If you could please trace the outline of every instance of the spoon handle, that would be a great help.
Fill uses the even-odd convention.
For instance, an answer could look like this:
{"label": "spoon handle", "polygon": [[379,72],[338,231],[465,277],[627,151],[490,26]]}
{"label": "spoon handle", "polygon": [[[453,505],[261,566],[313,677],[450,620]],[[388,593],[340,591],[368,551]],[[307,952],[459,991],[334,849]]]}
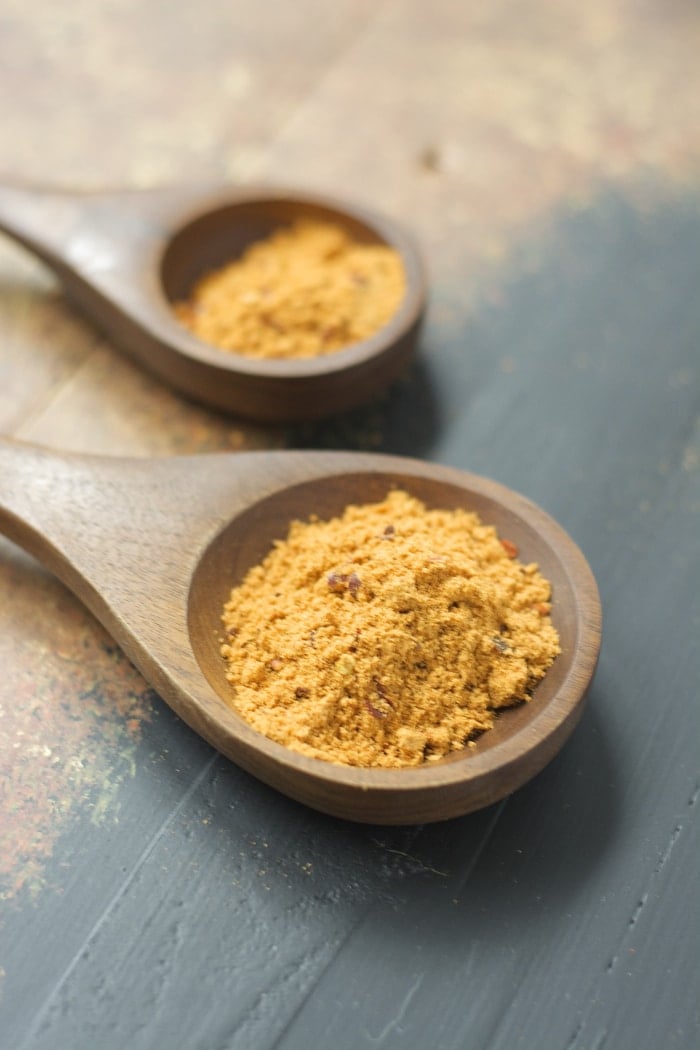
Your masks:
{"label": "spoon handle", "polygon": [[[187,202],[187,191],[179,188],[146,190],[80,191],[49,189],[36,186],[0,184],[0,230],[31,250],[53,269],[62,270],[64,266],[88,272],[93,268],[103,268],[106,252],[112,258],[118,258],[128,247],[137,253],[143,239],[165,232],[172,218]],[[202,192],[201,188],[191,190],[192,202],[196,201]]]}
{"label": "spoon handle", "polygon": [[97,326],[110,332],[120,325],[130,327],[129,317],[142,314],[142,297],[138,281],[133,278],[144,271],[144,257],[150,263],[153,251],[157,251],[166,234],[157,209],[144,207],[144,194],[136,191],[80,193],[19,186],[0,185],[0,229],[37,256],[58,278],[66,294]]}
{"label": "spoon handle", "polygon": [[143,575],[138,539],[143,547],[149,547],[150,528],[144,518],[144,505],[152,512],[153,487],[139,486],[138,460],[131,469],[122,461],[58,453],[0,437],[0,532],[35,557],[79,596],[101,621],[113,629],[112,616],[107,614],[107,608],[120,609],[125,579],[139,580]]}
{"label": "spoon handle", "polygon": [[70,193],[62,193],[2,184],[0,188],[0,230],[14,239],[39,256],[52,268],[60,265],[66,243],[79,220],[81,211],[79,199]]}
{"label": "spoon handle", "polygon": [[68,297],[108,337],[138,359],[150,365],[153,371],[188,390],[192,380],[190,362],[173,351],[158,328],[165,318],[172,327],[170,311],[163,301],[158,277],[161,257],[175,227],[200,203],[206,188],[179,187],[91,192],[60,191],[0,184],[0,229],[35,254],[55,273]]}
{"label": "spoon handle", "polygon": [[170,235],[172,223],[201,198],[202,188],[177,188],[80,192],[0,184],[0,229],[39,257],[57,276],[70,298],[99,326],[110,331],[128,322],[130,316],[143,323],[144,303],[148,303],[158,259]]}
{"label": "spoon handle", "polygon": [[285,452],[222,454],[155,459],[117,458],[61,453],[0,437],[0,532],[26,550],[69,587],[107,629],[127,655],[161,693],[168,692],[167,676],[160,670],[167,660],[168,647],[187,648],[186,610],[190,578],[203,550],[224,522],[268,492],[287,485],[290,472],[308,470],[303,454]]}
{"label": "spoon handle", "polygon": [[[138,591],[141,574],[150,587],[154,558],[161,578],[164,574],[169,551],[190,552],[193,558],[227,517],[265,494],[266,483],[272,488],[285,482],[286,453],[220,455],[216,454],[193,457],[135,458],[105,457],[59,452],[0,436],[0,532],[32,554],[74,590],[81,592],[78,578],[89,581],[104,594],[112,592],[115,578],[127,574]],[[260,457],[264,455],[264,479],[258,480]]]}
{"label": "spoon handle", "polygon": [[75,592],[119,641],[122,633],[114,623],[128,621],[131,627],[148,633],[153,604],[185,602],[191,575],[205,547],[226,522],[261,499],[292,483],[373,462],[372,458],[332,452],[267,451],[154,458],[116,458],[57,452],[0,436],[0,532],[25,549]]}
{"label": "spoon handle", "polygon": [[[192,577],[204,551],[224,524],[269,495],[312,478],[323,478],[344,470],[376,468],[375,457],[332,452],[269,451],[158,458],[118,458],[61,453],[0,437],[0,532],[37,558],[80,598],[159,693],[209,740],[209,735],[182,698],[201,678],[191,651],[188,632],[188,599]],[[173,654],[177,654],[177,686],[173,685]]]}

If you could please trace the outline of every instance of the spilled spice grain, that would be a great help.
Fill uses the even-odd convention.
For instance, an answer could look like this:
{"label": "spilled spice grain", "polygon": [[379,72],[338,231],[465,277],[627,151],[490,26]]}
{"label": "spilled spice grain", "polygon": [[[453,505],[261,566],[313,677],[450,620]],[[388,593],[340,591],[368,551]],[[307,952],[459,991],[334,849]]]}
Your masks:
{"label": "spilled spice grain", "polygon": [[232,704],[255,729],[296,751],[328,761],[355,766],[415,766],[466,746],[474,737],[493,726],[497,710],[527,700],[559,652],[559,639],[549,617],[551,589],[535,564],[520,563],[515,546],[469,511],[432,510],[402,490],[391,491],[381,503],[348,506],[340,517],[327,521],[293,522],[289,532],[232,592],[222,617],[227,636],[221,647],[232,689]]}
{"label": "spilled spice grain", "polygon": [[327,354],[366,338],[388,322],[397,309],[405,292],[405,273],[400,254],[386,245],[357,243],[337,224],[304,220],[276,230],[270,236],[251,245],[240,258],[205,276],[195,287],[189,300],[175,304],[176,317],[199,338],[217,347],[256,358],[305,358]]}

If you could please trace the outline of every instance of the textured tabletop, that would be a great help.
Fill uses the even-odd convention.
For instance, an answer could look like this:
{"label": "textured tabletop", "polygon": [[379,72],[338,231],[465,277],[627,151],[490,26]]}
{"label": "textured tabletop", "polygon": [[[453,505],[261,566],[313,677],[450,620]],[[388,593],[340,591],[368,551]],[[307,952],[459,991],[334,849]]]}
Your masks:
{"label": "textured tabletop", "polygon": [[73,310],[50,272],[7,238],[0,239],[0,431],[56,448],[137,456],[280,447],[348,448],[413,455],[480,473],[518,489],[555,516],[582,548],[599,582],[605,618],[601,659],[582,722],[557,758],[530,783],[496,806],[447,823],[399,828],[356,825],[327,818],[272,791],[224,760],[174,716],[75,597],[19,548],[0,538],[0,1045],[3,1050],[276,1050],[434,1047],[438,1050],[691,1050],[700,1044],[699,982],[700,770],[700,8],[690,0],[464,3],[457,0],[302,0],[274,5],[216,0],[202,7],[145,0],[5,1],[0,12],[0,177],[6,181],[89,189],[204,181],[281,183],[346,196],[407,224],[422,245],[430,275],[430,304],[415,366],[384,396],[342,418],[272,430],[197,407],[141,371]]}

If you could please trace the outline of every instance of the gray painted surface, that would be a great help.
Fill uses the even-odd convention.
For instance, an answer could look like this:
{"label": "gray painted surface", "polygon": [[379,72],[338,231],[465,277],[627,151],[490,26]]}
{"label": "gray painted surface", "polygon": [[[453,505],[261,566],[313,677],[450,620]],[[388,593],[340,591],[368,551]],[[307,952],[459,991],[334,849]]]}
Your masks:
{"label": "gray painted surface", "polygon": [[[421,366],[370,414],[381,421],[385,450],[430,457],[494,477],[523,491],[559,519],[584,550],[599,581],[605,612],[601,662],[582,723],[557,759],[531,783],[497,807],[441,825],[400,829],[353,826],[321,816],[280,797],[218,757],[161,705],[141,744],[136,776],[121,785],[119,822],[101,827],[77,820],[52,861],[72,871],[61,897],[46,894],[9,916],[3,931],[7,976],[0,1016],[2,1050],[160,1050],[273,1050],[435,1047],[441,1050],[657,1050],[700,1046],[698,881],[700,874],[698,805],[700,666],[700,213],[697,200],[665,198],[642,210],[603,192],[594,205],[537,234],[512,263],[496,298],[462,316],[457,281],[443,295],[448,308],[426,326]],[[359,416],[292,435],[307,444],[348,444]]]}

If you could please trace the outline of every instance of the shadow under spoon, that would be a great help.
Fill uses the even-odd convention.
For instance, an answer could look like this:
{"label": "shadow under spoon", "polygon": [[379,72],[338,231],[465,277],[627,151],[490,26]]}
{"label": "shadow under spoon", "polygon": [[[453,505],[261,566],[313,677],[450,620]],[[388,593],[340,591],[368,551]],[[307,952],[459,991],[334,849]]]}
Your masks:
{"label": "shadow under spoon", "polygon": [[[291,797],[334,816],[378,824],[421,823],[449,818],[489,805],[521,786],[556,754],[578,721],[596,664],[600,642],[600,605],[595,579],[574,541],[542,510],[522,496],[491,480],[419,460],[375,454],[288,451],[225,453],[157,459],[123,459],[60,453],[0,438],[0,531],[37,558],[80,597],[156,691],[193,730],[247,771]],[[355,768],[306,757],[257,733],[236,713],[219,651],[222,609],[232,587],[265,556],[274,540],[285,538],[291,520],[336,516],[350,503],[380,501],[392,486],[400,486],[433,507],[470,509],[518,546],[523,562],[536,561],[553,586],[552,619],[560,634],[562,651],[529,702],[500,713],[494,728],[482,735],[473,747],[420,767],[400,769]]]}
{"label": "shadow under spoon", "polygon": [[[320,418],[352,408],[373,397],[397,379],[412,358],[425,307],[426,287],[423,263],[413,239],[396,222],[365,208],[320,195],[272,187],[171,187],[140,190],[74,192],[0,185],[0,229],[41,258],[56,274],[69,298],[111,341],[171,387],[208,406],[262,422],[278,423]],[[260,359],[219,349],[196,338],[175,317],[172,304],[187,298],[200,276],[237,258],[250,243],[267,237],[273,230],[302,218],[336,223],[358,242],[386,244],[401,255],[406,275],[406,295],[391,320],[369,338],[331,353],[304,359]]]}

